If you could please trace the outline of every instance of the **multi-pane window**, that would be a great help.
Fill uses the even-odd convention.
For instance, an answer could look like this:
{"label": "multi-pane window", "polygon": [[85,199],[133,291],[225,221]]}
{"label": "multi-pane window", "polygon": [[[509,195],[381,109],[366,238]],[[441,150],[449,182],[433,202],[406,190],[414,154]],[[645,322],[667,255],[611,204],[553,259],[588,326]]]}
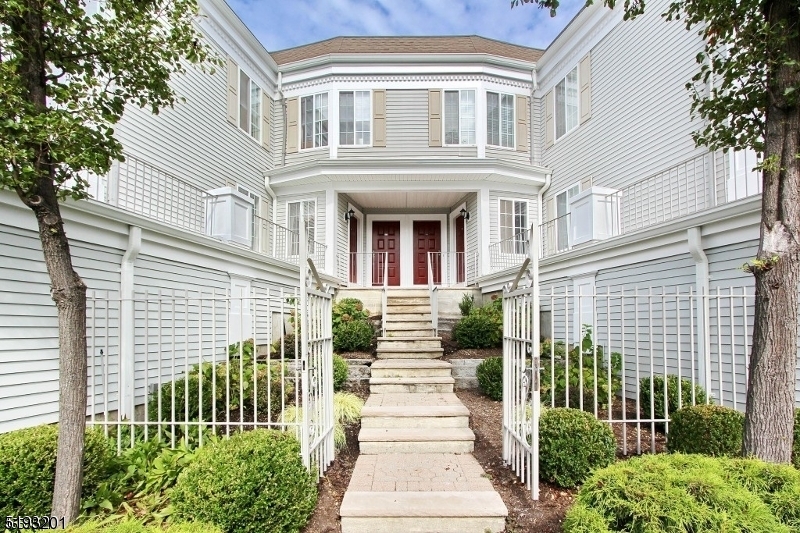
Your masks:
{"label": "multi-pane window", "polygon": [[569,72],[566,77],[557,84],[555,88],[555,139],[559,138],[578,126],[579,115],[578,110],[579,103],[578,70],[577,66]]}
{"label": "multi-pane window", "polygon": [[314,95],[308,96],[301,98],[301,148],[306,148],[323,147],[328,145],[328,93],[321,93]]}
{"label": "multi-pane window", "polygon": [[239,70],[239,127],[258,141],[261,137],[261,93],[260,89],[249,77],[244,71]]}
{"label": "multi-pane window", "polygon": [[491,92],[487,92],[487,145],[500,146],[510,148],[514,148],[514,96],[509,94],[504,94]]}
{"label": "multi-pane window", "polygon": [[371,117],[371,91],[348,91],[339,93],[340,145],[369,145],[371,141],[370,135]]}
{"label": "multi-pane window", "polygon": [[301,229],[301,216],[307,221],[308,235],[308,252],[313,252],[313,246],[315,234],[315,209],[316,205],[314,200],[302,200],[304,201],[289,202],[287,206],[287,226],[289,230],[289,255],[294,256],[299,255],[299,248]]}
{"label": "multi-pane window", "polygon": [[453,90],[444,92],[444,127],[445,131],[444,142],[448,145],[471,145],[476,143],[476,133],[475,90]]}
{"label": "multi-pane window", "polygon": [[761,172],[756,168],[760,161],[756,152],[750,148],[745,150],[732,150],[728,152],[729,162],[729,170],[726,187],[727,193],[727,201],[733,201],[748,197],[762,192],[762,185]]}
{"label": "multi-pane window", "polygon": [[501,199],[499,202],[499,216],[500,236],[502,251],[503,253],[526,254],[528,201],[524,200]]}
{"label": "multi-pane window", "polygon": [[556,195],[556,225],[557,251],[566,250],[569,246],[569,220],[570,206],[569,199],[576,195],[580,192],[580,185],[576,184]]}

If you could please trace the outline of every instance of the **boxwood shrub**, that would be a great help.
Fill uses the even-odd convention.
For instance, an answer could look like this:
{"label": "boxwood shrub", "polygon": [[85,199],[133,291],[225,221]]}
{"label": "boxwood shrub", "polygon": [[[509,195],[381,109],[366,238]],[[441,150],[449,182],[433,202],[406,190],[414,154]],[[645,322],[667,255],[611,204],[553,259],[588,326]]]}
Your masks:
{"label": "boxwood shrub", "polygon": [[795,410],[794,427],[793,447],[792,460],[793,463],[796,468],[800,469],[800,408]]}
{"label": "boxwood shrub", "polygon": [[[697,404],[705,404],[707,400],[706,390],[701,386],[695,384],[689,379],[683,378],[679,380],[676,375],[668,375],[666,380],[667,386],[667,401],[664,395],[665,381],[663,376],[654,376],[652,382],[654,403],[653,408],[655,419],[665,419],[680,408]],[[651,379],[650,376],[640,379],[640,405],[642,416],[646,418],[651,418]],[[694,387],[694,402],[692,402],[692,391]],[[664,409],[668,406],[668,412]],[[663,428],[662,423],[658,426]],[[680,384],[680,395],[678,389]]]}
{"label": "boxwood shrub", "polygon": [[[7,516],[19,516],[46,515],[50,513],[54,486],[57,440],[58,427],[54,425],[42,425],[34,427],[0,434],[0,514]],[[97,487],[110,473],[115,456],[109,442],[99,430],[87,429],[85,439],[82,494],[86,496],[93,493]]]}
{"label": "boxwood shrub", "polygon": [[591,414],[578,409],[566,408],[553,408],[542,411],[539,423],[539,456],[541,477],[561,487],[570,488],[581,484],[593,470],[607,466],[615,461],[616,442],[613,432],[607,424],[598,420]]}
{"label": "boxwood shrub", "polygon": [[108,520],[86,522],[86,523],[68,528],[68,533],[224,533],[221,529],[215,526],[206,524],[189,522],[184,522],[168,524],[164,527],[153,525],[145,525],[140,521],[133,519],[126,519],[120,522],[108,523]]}
{"label": "boxwood shrub", "polygon": [[476,368],[476,376],[480,390],[487,396],[492,399],[498,401],[502,400],[503,392],[503,357],[490,357],[483,360]]}
{"label": "boxwood shrub", "polygon": [[481,307],[472,307],[468,315],[459,320],[453,327],[452,336],[461,348],[490,348],[502,346],[503,330],[502,300],[499,298]]}
{"label": "boxwood shrub", "polygon": [[339,391],[344,388],[344,386],[348,378],[349,369],[347,361],[338,354],[334,354],[333,359],[333,381],[334,391]]}
{"label": "boxwood shrub", "polygon": [[374,329],[371,323],[366,320],[352,320],[347,322],[343,322],[333,329],[333,350],[340,352],[365,351],[370,349],[374,335]]}
{"label": "boxwood shrub", "polygon": [[667,441],[668,450],[672,452],[693,453],[714,456],[735,456],[741,454],[743,441],[744,415],[736,410],[722,406],[708,405],[697,405],[683,408],[673,414]]}
{"label": "boxwood shrub", "polygon": [[172,503],[176,519],[197,520],[217,525],[227,533],[251,533],[267,531],[298,532],[306,523],[315,507],[317,499],[317,486],[312,476],[302,463],[300,455],[300,445],[293,435],[273,430],[260,429],[238,434],[230,438],[202,448],[192,463],[182,471],[172,492]]}
{"label": "boxwood shrub", "polygon": [[564,525],[564,533],[647,532],[700,532],[723,531],[757,533],[788,533],[800,530],[800,472],[787,465],[775,465],[751,459],[715,458],[697,455],[661,454],[635,457],[596,471],[580,489],[574,506],[568,511]]}

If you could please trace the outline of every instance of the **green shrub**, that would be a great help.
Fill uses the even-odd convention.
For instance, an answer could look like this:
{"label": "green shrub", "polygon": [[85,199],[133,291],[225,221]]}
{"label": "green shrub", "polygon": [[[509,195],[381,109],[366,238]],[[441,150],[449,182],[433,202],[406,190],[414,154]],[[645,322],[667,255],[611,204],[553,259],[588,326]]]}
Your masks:
{"label": "green shrub", "polygon": [[[51,508],[51,502],[54,486],[57,439],[58,428],[54,425],[43,425],[0,434],[0,512],[6,516],[16,516],[49,515]],[[86,429],[85,438],[82,495],[93,494],[100,482],[106,478],[111,469],[114,455],[109,442],[99,430]]]}
{"label": "green shrub", "polygon": [[[545,339],[540,345],[542,359],[541,382],[541,400],[544,405],[551,405],[555,407],[564,407],[581,408],[581,397],[583,410],[593,411],[596,381],[597,401],[600,407],[608,407],[609,397],[614,398],[621,390],[622,385],[621,376],[622,359],[619,353],[613,351],[607,361],[602,346],[594,346],[591,326],[583,325],[582,330],[583,336],[580,344],[567,351],[563,342],[552,343],[549,339]],[[569,400],[567,403],[567,391],[569,391]]]}
{"label": "green shrub", "polygon": [[462,298],[459,304],[459,308],[462,316],[468,316],[473,308],[474,306],[474,295],[465,293]]}
{"label": "green shrub", "polygon": [[786,533],[800,530],[800,472],[785,465],[768,464],[756,460],[676,454],[638,456],[597,471],[587,480],[579,492],[574,506],[568,511],[564,525],[564,533],[634,532],[648,533],[665,532],[711,532]]}
{"label": "green shrub", "polygon": [[602,468],[614,462],[616,449],[616,440],[610,427],[605,423],[598,420],[591,414],[580,410],[568,408],[545,409],[541,415],[539,423],[539,450],[540,471],[542,478],[562,487],[569,488],[579,485],[597,468]]}
{"label": "green shrub", "polygon": [[793,463],[796,468],[800,469],[800,408],[795,410],[794,427],[793,447],[792,460]]}
{"label": "green shrub", "polygon": [[334,350],[340,352],[361,351],[365,351],[370,348],[374,334],[374,330],[370,322],[365,320],[352,320],[347,322],[343,322],[335,328],[333,335],[333,346]]}
{"label": "green shrub", "polygon": [[[287,333],[282,337],[276,340],[272,343],[270,357],[274,359],[296,359],[295,335],[292,333]],[[280,351],[283,347],[283,353]],[[296,347],[299,351],[299,346]]]}
{"label": "green shrub", "polygon": [[723,455],[734,456],[741,454],[743,441],[744,419],[743,414],[733,409],[721,406],[707,405],[686,406],[672,414],[667,443],[668,450],[673,452],[703,454],[713,456],[719,456]]}
{"label": "green shrub", "polygon": [[503,330],[503,322],[502,311],[494,302],[480,307],[473,307],[468,315],[459,320],[453,327],[452,334],[453,338],[461,348],[490,348],[502,346]]}
{"label": "green shrub", "polygon": [[129,518],[119,522],[109,523],[106,521],[92,521],[76,526],[68,528],[68,533],[223,533],[222,530],[215,526],[206,524],[187,522],[170,524],[164,527],[151,525],[144,525],[141,521]]}
{"label": "green shrub", "polygon": [[333,354],[333,383],[334,391],[339,391],[344,388],[345,385],[348,378],[349,370],[349,366],[346,359],[337,354]]}
{"label": "green shrub", "polygon": [[333,303],[332,312],[332,324],[335,331],[340,324],[353,321],[367,321],[369,317],[369,312],[365,309],[361,300],[354,298],[344,298]]}
{"label": "green shrub", "polygon": [[195,520],[215,524],[228,533],[244,533],[268,531],[297,532],[305,525],[316,505],[317,491],[314,478],[302,464],[299,444],[293,435],[273,430],[258,429],[238,434],[228,439],[200,449],[194,461],[181,473],[173,490],[171,499],[175,515],[178,519]]}
{"label": "green shrub", "polygon": [[[690,379],[682,378],[680,382],[680,395],[679,391],[679,378],[675,375],[667,375],[667,403],[664,396],[665,382],[663,376],[654,376],[652,380],[654,403],[653,410],[656,419],[667,419],[667,414],[671,415],[680,408],[697,404],[707,404],[707,397],[705,389],[701,386],[693,383]],[[649,419],[651,415],[651,379],[650,376],[640,379],[640,405],[642,416]],[[692,392],[694,388],[694,403],[692,399]],[[658,425],[663,428],[663,424]]]}
{"label": "green shrub", "polygon": [[483,360],[476,368],[476,376],[480,390],[491,399],[498,401],[502,400],[503,394],[503,357],[490,357]]}

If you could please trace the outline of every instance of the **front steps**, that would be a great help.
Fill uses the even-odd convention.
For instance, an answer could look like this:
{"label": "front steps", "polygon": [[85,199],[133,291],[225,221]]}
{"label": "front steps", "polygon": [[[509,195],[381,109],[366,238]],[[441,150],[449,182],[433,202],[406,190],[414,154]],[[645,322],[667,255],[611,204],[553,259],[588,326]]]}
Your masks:
{"label": "front steps", "polygon": [[360,454],[340,509],[342,533],[407,533],[496,533],[504,530],[507,508],[472,455],[475,437],[469,426],[469,412],[453,392],[452,364],[438,359],[442,355],[441,338],[434,336],[427,291],[399,291],[389,295],[385,327],[386,335],[378,340],[378,359],[371,366],[370,395],[363,409],[359,437]]}

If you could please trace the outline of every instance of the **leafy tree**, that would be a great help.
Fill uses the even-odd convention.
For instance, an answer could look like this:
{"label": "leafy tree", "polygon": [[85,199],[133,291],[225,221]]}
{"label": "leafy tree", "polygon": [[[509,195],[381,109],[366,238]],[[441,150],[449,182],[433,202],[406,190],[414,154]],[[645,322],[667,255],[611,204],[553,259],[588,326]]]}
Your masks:
{"label": "leafy tree", "polygon": [[[697,31],[705,43],[704,51],[698,54],[699,71],[687,85],[692,95],[694,113],[706,121],[704,126],[693,135],[695,142],[713,150],[752,148],[764,157],[760,167],[763,181],[761,236],[757,258],[745,268],[754,274],[756,291],[755,316],[745,423],[743,453],[771,462],[789,463],[791,456],[795,373],[798,345],[798,286],[800,282],[800,105],[800,0],[673,0],[665,15],[668,20],[683,19],[688,30]],[[625,19],[630,19],[644,12],[645,0],[624,0]],[[531,3],[550,10],[553,16],[559,4],[558,0],[511,0],[511,7]],[[617,0],[603,0],[612,9]]]}
{"label": "leafy tree", "polygon": [[31,209],[37,220],[44,258],[51,282],[51,293],[58,310],[60,363],[59,433],[52,515],[72,520],[78,513],[85,426],[87,371],[86,322],[86,286],[74,269],[58,201],[77,200],[88,197],[87,171],[100,175],[107,173],[113,160],[122,158],[122,145],[114,137],[113,125],[120,120],[128,102],[155,112],[179,100],[169,83],[170,76],[183,72],[191,64],[211,59],[210,48],[203,42],[194,22],[198,14],[196,0],[2,0],[0,8],[0,187],[15,191],[23,203]]}

